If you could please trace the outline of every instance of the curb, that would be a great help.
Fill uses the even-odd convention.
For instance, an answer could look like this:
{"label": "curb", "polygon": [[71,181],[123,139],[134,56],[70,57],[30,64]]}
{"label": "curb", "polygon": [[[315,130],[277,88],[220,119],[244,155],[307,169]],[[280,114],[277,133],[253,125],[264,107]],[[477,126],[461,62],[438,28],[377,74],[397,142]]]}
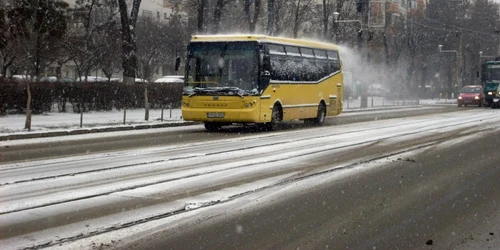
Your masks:
{"label": "curb", "polygon": [[[2,141],[42,138],[62,136],[73,135],[78,135],[94,133],[114,132],[118,131],[139,130],[158,128],[176,127],[193,125],[202,124],[199,122],[190,122],[183,121],[179,122],[170,123],[150,124],[146,124],[130,125],[114,127],[91,128],[83,129],[78,129],[66,131],[57,131],[39,132],[19,134],[6,135],[0,136],[0,141]],[[417,108],[421,108],[423,105],[411,105],[409,106],[389,106],[369,108],[343,110],[342,114],[343,113],[350,113],[370,111],[377,111],[398,109]]]}
{"label": "curb", "polygon": [[182,122],[169,123],[155,124],[147,124],[133,125],[114,127],[93,128],[85,129],[78,129],[67,131],[56,131],[42,132],[38,132],[23,134],[16,134],[0,136],[0,141],[27,139],[43,138],[52,137],[72,135],[77,135],[95,133],[113,132],[120,131],[139,130],[155,128],[161,128],[174,127],[196,125],[200,123],[194,122],[187,122]]}

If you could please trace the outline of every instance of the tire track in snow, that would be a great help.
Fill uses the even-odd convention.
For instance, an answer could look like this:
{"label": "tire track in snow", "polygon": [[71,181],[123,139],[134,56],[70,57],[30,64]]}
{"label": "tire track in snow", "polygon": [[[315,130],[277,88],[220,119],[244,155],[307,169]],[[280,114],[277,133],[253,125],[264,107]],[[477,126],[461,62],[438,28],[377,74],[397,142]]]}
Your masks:
{"label": "tire track in snow", "polygon": [[[203,154],[185,156],[181,157],[175,157],[151,161],[146,161],[130,164],[121,165],[105,168],[91,169],[93,170],[78,171],[61,174],[52,175],[27,179],[23,179],[15,181],[0,183],[0,187],[5,186],[23,183],[40,181],[65,177],[71,177],[85,174],[109,171],[158,163],[163,163],[171,161],[188,159],[192,158],[223,154],[246,150],[261,147],[281,145],[293,142],[307,141],[313,139],[325,138],[333,136],[338,136],[363,132],[380,130],[390,128],[408,125],[410,124],[414,125],[420,123],[424,123],[428,121],[422,121],[418,122],[409,122],[396,125],[391,125],[365,129],[350,131],[342,133],[333,133],[325,135],[300,139],[286,140],[274,143],[262,144],[249,147],[243,147],[234,149]],[[168,147],[168,149],[175,149],[175,151],[186,149],[193,150],[193,146],[200,147],[208,145],[213,146],[213,141],[207,141],[209,142],[196,143],[187,145],[180,148]],[[256,137],[239,139],[221,140],[217,141],[218,144],[223,144],[229,142],[240,141],[244,142],[257,140],[261,138],[261,136]],[[64,160],[60,161],[36,165],[38,166],[71,163],[73,162]],[[123,157],[123,155],[128,155],[129,153],[117,154],[112,156],[106,155],[101,158],[118,157]],[[0,169],[0,176],[2,172],[10,171],[13,170],[8,168],[6,169]],[[283,136],[283,134],[279,134],[277,135],[273,135],[273,137]],[[86,158],[90,161],[97,161],[94,158],[90,159]],[[150,155],[152,151],[148,151],[145,155]],[[19,166],[24,164],[13,164]]]}
{"label": "tire track in snow", "polygon": [[[356,146],[361,146],[377,142],[382,139],[386,140],[403,136],[409,136],[449,127],[448,123],[440,126],[429,129],[422,128],[413,132],[397,133],[393,135],[363,141],[362,143],[358,142],[353,142],[340,146],[334,146],[330,147],[322,145],[318,147],[325,147],[320,150],[316,150],[316,148],[308,148],[307,151],[312,151],[291,156],[289,155],[285,155],[272,160],[266,160],[254,162],[247,164],[243,164],[221,169],[194,174],[186,175],[174,178],[166,178],[161,180],[138,184],[139,185],[131,185],[115,189],[108,190],[87,195],[83,195],[78,197],[63,199],[55,201],[44,202],[40,204],[11,209],[6,209],[0,212],[1,215],[23,211],[55,205],[98,197],[149,186],[185,179],[232,170],[240,168],[244,168],[262,164],[279,162],[306,156],[312,156],[316,154],[324,154],[325,152],[344,149]],[[472,123],[477,123],[477,120],[473,120],[453,124],[454,126],[471,124]],[[269,144],[268,146],[278,145],[293,142],[298,142],[295,140],[288,140],[290,141]],[[332,135],[326,136],[318,136],[313,138],[324,138]],[[223,153],[234,152],[232,151],[223,151]],[[259,148],[263,145],[252,147],[255,148]],[[302,140],[311,140],[311,136],[307,139]],[[237,149],[235,151],[245,150],[243,149]]]}

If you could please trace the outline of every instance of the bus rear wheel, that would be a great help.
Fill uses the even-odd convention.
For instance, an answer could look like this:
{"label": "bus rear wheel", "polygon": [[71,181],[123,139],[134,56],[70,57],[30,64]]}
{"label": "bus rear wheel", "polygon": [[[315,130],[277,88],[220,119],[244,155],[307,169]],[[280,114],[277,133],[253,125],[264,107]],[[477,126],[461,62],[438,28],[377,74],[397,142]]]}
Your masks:
{"label": "bus rear wheel", "polygon": [[322,103],[320,103],[318,107],[317,116],[316,118],[306,119],[303,121],[307,124],[321,125],[324,123],[326,116],[326,108],[324,104]]}
{"label": "bus rear wheel", "polygon": [[215,131],[219,131],[221,129],[222,125],[221,123],[213,122],[205,122],[204,127],[205,125],[206,130],[214,132]]}
{"label": "bus rear wheel", "polygon": [[322,125],[324,123],[326,116],[326,108],[324,104],[322,103],[320,103],[318,107],[318,113],[316,118],[314,119],[313,123],[317,125]]}

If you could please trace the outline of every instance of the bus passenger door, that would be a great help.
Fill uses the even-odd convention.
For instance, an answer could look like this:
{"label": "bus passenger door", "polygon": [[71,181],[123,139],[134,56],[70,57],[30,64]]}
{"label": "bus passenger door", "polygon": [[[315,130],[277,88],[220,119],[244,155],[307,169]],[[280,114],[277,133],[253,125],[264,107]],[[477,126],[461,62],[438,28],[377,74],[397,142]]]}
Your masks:
{"label": "bus passenger door", "polygon": [[343,109],[344,91],[343,87],[343,83],[337,83],[337,109],[336,114],[340,114],[341,113]]}
{"label": "bus passenger door", "polygon": [[329,96],[329,104],[328,111],[327,115],[330,116],[337,115],[341,112],[342,106],[341,108],[343,96],[342,89],[342,84],[337,82],[335,91],[331,94]]}
{"label": "bus passenger door", "polygon": [[333,94],[329,95],[329,105],[328,109],[327,116],[332,116],[337,114],[337,106],[338,96]]}

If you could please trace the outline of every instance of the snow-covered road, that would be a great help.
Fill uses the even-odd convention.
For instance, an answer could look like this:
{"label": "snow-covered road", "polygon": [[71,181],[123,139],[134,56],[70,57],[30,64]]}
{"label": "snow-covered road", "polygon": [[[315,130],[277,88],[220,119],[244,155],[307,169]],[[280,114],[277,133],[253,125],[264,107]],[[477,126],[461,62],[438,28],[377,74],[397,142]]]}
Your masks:
{"label": "snow-covered road", "polygon": [[5,165],[0,167],[0,244],[7,249],[55,246],[62,244],[76,244],[79,248],[92,247],[90,243],[118,241],[134,228],[143,227],[176,217],[188,217],[190,213],[199,213],[202,207],[214,207],[227,202],[242,200],[247,196],[283,188],[307,180],[308,185],[314,185],[335,178],[347,171],[352,172],[361,171],[397,160],[411,160],[412,153],[431,148],[466,141],[481,133],[487,134],[500,129],[500,110],[474,109],[466,111],[335,126],[315,127],[289,131],[285,130],[272,133],[250,134],[237,138],[219,139],[126,151],[79,156]]}

